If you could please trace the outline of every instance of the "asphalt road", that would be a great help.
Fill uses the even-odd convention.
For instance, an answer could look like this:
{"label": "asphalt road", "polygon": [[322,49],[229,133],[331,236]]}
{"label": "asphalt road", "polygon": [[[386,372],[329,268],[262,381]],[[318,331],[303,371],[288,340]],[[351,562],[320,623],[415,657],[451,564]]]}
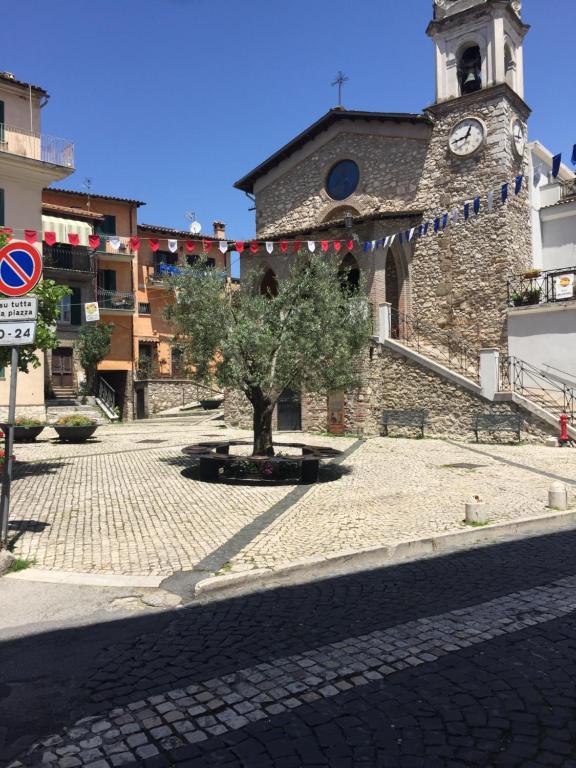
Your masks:
{"label": "asphalt road", "polygon": [[369,766],[413,768],[500,766],[576,768],[576,533],[570,531],[304,585],[292,586],[211,603],[122,618],[9,638],[0,642],[0,733],[4,732],[3,766],[18,756],[20,765],[104,768],[115,765],[274,768]]}

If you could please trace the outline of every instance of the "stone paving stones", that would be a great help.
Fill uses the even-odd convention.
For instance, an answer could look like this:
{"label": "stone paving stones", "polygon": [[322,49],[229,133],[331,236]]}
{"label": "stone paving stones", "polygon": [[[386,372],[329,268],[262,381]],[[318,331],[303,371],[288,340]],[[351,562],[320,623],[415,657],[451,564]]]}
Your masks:
{"label": "stone paving stones", "polygon": [[[462,445],[439,440],[373,439],[362,444],[343,464],[344,474],[338,479],[315,486],[261,529],[249,527],[288,496],[293,487],[257,487],[205,484],[182,474],[188,464],[180,448],[199,439],[250,436],[237,430],[219,430],[212,424],[184,426],[169,422],[163,427],[140,423],[101,427],[96,442],[78,446],[52,443],[49,429],[37,444],[17,446],[17,458],[23,462],[18,466],[13,491],[11,531],[16,536],[15,555],[36,561],[36,567],[69,571],[139,575],[168,575],[181,570],[191,570],[235,538],[235,545],[223,572],[273,567],[302,559],[391,544],[462,529],[463,507],[466,497],[479,492],[486,499],[493,522],[546,513],[547,490],[553,478],[574,479],[572,454],[538,446]],[[307,436],[306,441],[345,449],[357,443],[356,439]],[[156,436],[161,428],[164,442],[161,446],[142,445],[141,440]],[[474,471],[453,465],[472,463],[478,467]]]}

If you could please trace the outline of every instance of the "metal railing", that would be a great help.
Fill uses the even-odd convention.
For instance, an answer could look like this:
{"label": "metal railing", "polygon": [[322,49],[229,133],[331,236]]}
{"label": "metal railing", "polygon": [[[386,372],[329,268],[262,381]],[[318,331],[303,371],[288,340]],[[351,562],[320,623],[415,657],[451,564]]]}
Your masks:
{"label": "metal railing", "polygon": [[558,416],[564,413],[568,415],[570,422],[574,424],[576,390],[563,381],[562,378],[548,371],[543,370],[516,357],[501,357],[500,387],[501,391],[513,391],[525,397],[551,413]]}
{"label": "metal railing", "polygon": [[111,385],[100,376],[98,375],[96,387],[96,396],[111,412],[115,412],[116,406],[116,398],[115,391]]}
{"label": "metal railing", "polygon": [[43,262],[44,268],[83,272],[90,273],[93,271],[91,252],[87,247],[81,246],[72,246],[64,244],[58,244],[51,246],[44,244],[43,249]]}
{"label": "metal railing", "polygon": [[67,168],[74,168],[74,144],[68,140],[29,131],[4,124],[0,124],[0,152],[5,152],[15,155]]}
{"label": "metal railing", "polygon": [[98,303],[101,309],[120,311],[134,311],[135,307],[135,294],[131,292],[112,291],[98,288],[97,293]]}
{"label": "metal railing", "polygon": [[507,283],[508,293],[508,303],[510,307],[528,306],[570,300],[576,298],[576,266],[546,271],[533,270],[522,275],[517,275],[510,278]]}
{"label": "metal railing", "polygon": [[480,349],[469,344],[450,331],[431,325],[391,308],[391,338],[397,340],[429,358],[433,359],[440,364],[467,377],[479,383]]}

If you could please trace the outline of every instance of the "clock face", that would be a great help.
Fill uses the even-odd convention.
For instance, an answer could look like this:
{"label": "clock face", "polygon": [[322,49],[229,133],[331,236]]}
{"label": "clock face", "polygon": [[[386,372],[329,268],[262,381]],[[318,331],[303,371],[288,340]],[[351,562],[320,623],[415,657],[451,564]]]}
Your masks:
{"label": "clock face", "polygon": [[519,119],[515,119],[512,124],[512,134],[513,146],[518,156],[523,158],[526,142],[526,137],[524,129],[520,120]]}
{"label": "clock face", "polygon": [[455,125],[450,133],[449,142],[450,149],[455,155],[463,157],[471,155],[479,149],[484,143],[486,136],[486,130],[483,123],[479,120],[475,118],[466,118]]}

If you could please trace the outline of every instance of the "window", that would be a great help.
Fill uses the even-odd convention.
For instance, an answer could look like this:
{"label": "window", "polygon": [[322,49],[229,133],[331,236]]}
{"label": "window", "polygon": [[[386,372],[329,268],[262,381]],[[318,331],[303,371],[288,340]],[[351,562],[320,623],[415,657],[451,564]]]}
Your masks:
{"label": "window", "polygon": [[463,95],[475,92],[481,90],[482,86],[482,80],[481,76],[482,70],[482,59],[479,46],[472,46],[465,49],[461,55],[459,63],[458,73],[460,84],[461,94]]}
{"label": "window", "polygon": [[138,304],[138,311],[139,315],[150,315],[151,313],[151,307],[150,303],[144,303],[142,302]]}
{"label": "window", "polygon": [[104,215],[103,219],[95,224],[95,234],[102,235],[117,235],[116,222],[116,216],[110,215]]}
{"label": "window", "polygon": [[5,380],[6,378],[6,372],[4,367],[0,367],[0,380]]}
{"label": "window", "polygon": [[82,295],[81,288],[77,287],[72,288],[70,315],[70,323],[74,326],[80,326],[82,323]]}
{"label": "window", "polygon": [[4,189],[0,189],[0,226],[5,226],[5,194]]}
{"label": "window", "polygon": [[[186,257],[187,264],[190,266],[194,266],[200,261],[201,257],[195,254],[193,254]],[[214,268],[216,265],[216,261],[214,257],[209,257],[205,260],[208,268]]]}
{"label": "window", "polygon": [[353,160],[344,160],[337,163],[329,172],[326,184],[326,191],[331,198],[338,201],[343,200],[353,194],[356,190],[358,186],[360,178],[360,173],[358,165]]}
{"label": "window", "polygon": [[58,323],[67,325],[71,324],[71,311],[72,295],[67,295],[62,298],[60,305],[60,311],[58,319]]}
{"label": "window", "polygon": [[98,272],[98,287],[103,290],[110,291],[116,291],[116,271],[109,269],[105,269]]}

